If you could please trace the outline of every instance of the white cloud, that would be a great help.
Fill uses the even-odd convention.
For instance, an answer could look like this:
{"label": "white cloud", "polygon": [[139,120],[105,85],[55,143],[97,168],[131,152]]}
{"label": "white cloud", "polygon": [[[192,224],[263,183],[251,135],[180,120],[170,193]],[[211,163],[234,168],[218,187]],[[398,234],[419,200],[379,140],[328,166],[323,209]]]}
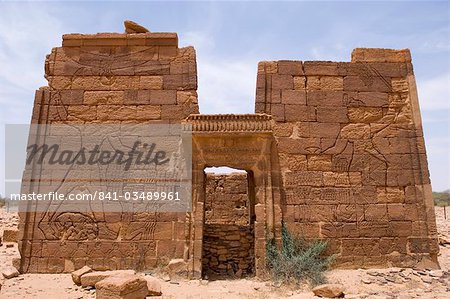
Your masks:
{"label": "white cloud", "polygon": [[9,5],[3,4],[0,16],[0,110],[1,122],[28,123],[35,90],[46,83],[44,76],[44,65],[45,55],[50,53],[52,47],[60,43],[61,22],[49,12],[53,10],[43,3],[35,4],[25,3],[18,5]]}
{"label": "white cloud", "polygon": [[180,39],[179,44],[180,47],[190,46],[194,46],[197,51],[199,50],[202,51],[207,51],[211,50],[215,47],[215,43],[213,38],[214,37],[209,34],[204,33],[204,32],[193,31],[189,31],[180,35]]}
{"label": "white cloud", "polygon": [[433,78],[425,80],[418,85],[418,89],[420,105],[421,110],[435,110],[450,109],[450,73],[447,73],[440,76]]}
{"label": "white cloud", "polygon": [[256,86],[257,65],[258,61],[257,58],[251,59],[245,58],[241,58],[233,60],[227,57],[217,55],[215,39],[217,36],[211,28],[205,28],[205,31],[191,31],[180,33],[180,46],[185,46],[192,45],[196,48],[197,58],[198,88],[200,112],[204,114],[247,113],[254,113]]}
{"label": "white cloud", "polygon": [[199,104],[201,113],[210,114],[239,113],[254,113],[256,87],[257,61],[244,60],[228,61],[205,57],[198,58],[199,98]]}
{"label": "white cloud", "polygon": [[46,84],[44,77],[44,65],[45,55],[51,52],[51,48],[59,44],[62,30],[61,23],[54,15],[52,6],[42,3],[2,3],[0,13],[0,131],[0,186],[0,194],[4,194],[4,147],[3,124],[12,123],[29,123],[34,97],[34,90]]}

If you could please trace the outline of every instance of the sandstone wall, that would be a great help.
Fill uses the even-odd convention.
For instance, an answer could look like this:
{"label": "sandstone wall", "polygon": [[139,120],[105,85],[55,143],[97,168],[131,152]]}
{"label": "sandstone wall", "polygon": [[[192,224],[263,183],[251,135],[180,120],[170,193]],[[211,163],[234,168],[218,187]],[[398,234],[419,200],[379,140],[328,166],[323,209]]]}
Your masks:
{"label": "sandstone wall", "polygon": [[249,220],[248,186],[247,173],[216,174],[208,173],[206,176],[206,187],[205,210],[205,224],[226,224],[249,225]]}
{"label": "sandstone wall", "polygon": [[[62,47],[54,48],[44,64],[48,87],[39,88],[36,94],[32,118],[32,123],[39,124],[73,123],[77,124],[138,123],[178,123],[191,113],[198,113],[196,62],[194,47],[178,48],[178,36],[173,33],[116,34],[103,33],[91,35],[71,34],[63,36]],[[95,269],[150,269],[175,257],[182,258],[185,244],[185,213],[99,213],[90,214],[68,213],[62,218],[55,215],[49,218],[45,213],[21,213],[20,232],[21,272],[56,272],[71,271],[87,265]],[[65,222],[59,226],[62,231],[53,232],[47,228],[52,226],[51,221]],[[70,230],[70,238],[62,237]]]}
{"label": "sandstone wall", "polygon": [[274,132],[277,142],[284,190],[283,203],[283,217],[289,228],[309,238],[323,238],[329,241],[329,252],[338,253],[337,264],[350,267],[395,265],[400,266],[414,266],[424,258],[436,261],[438,249],[428,168],[415,83],[409,50],[357,49],[352,52],[352,62],[281,61],[259,62],[256,98],[256,112],[271,114],[276,121]]}
{"label": "sandstone wall", "polygon": [[[259,135],[252,130],[259,126],[245,116],[238,122],[239,116],[212,117],[197,129],[197,146],[204,146],[210,156],[194,157],[193,177],[200,183],[193,188],[194,213],[94,213],[90,215],[71,213],[60,215],[39,212],[20,213],[19,246],[22,258],[19,269],[23,272],[68,272],[86,265],[96,269],[150,269],[173,258],[184,258],[193,276],[197,277],[202,266],[218,273],[254,273],[255,257],[263,269],[266,238],[275,231],[275,237],[279,237],[280,218],[279,169],[281,173],[281,203],[283,219],[290,229],[312,239],[319,238],[329,240],[329,252],[338,254],[337,265],[352,267],[389,266],[413,266],[426,261],[436,262],[438,251],[433,203],[415,82],[409,50],[357,49],[352,54],[352,62],[312,62],[290,61],[262,62],[258,65],[256,112],[271,114],[275,120],[273,134],[277,143],[277,153],[272,146],[271,127],[264,123]],[[62,47],[54,48],[45,63],[45,72],[49,85],[36,91],[32,124],[56,124],[179,123],[189,115],[198,113],[196,62],[193,47],[179,48],[176,33],[111,34],[102,33],[91,35],[71,34],[63,36]],[[252,169],[256,163],[271,173],[258,174],[249,204],[248,183],[245,175],[223,176],[208,176],[203,190],[203,169],[196,169],[208,164],[200,157],[222,165]],[[270,144],[262,152],[258,142],[257,148],[246,149],[223,132],[237,123],[236,134],[253,134],[248,139],[268,138]],[[254,214],[259,215],[258,226],[253,227]],[[273,156],[258,162],[257,156]],[[221,160],[223,152],[231,155]],[[218,139],[223,148],[216,149]]]}
{"label": "sandstone wall", "polygon": [[203,244],[203,273],[209,276],[216,274],[223,275],[240,276],[248,274],[254,274],[254,228],[250,221],[250,216],[247,175],[244,173],[233,173],[231,174],[207,174],[206,181],[205,218]]}

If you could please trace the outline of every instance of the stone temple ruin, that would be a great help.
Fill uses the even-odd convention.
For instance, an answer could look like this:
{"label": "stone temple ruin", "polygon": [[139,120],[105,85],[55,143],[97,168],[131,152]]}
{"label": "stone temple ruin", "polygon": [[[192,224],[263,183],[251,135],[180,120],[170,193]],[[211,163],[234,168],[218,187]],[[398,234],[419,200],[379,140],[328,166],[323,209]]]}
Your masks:
{"label": "stone temple ruin", "polygon": [[[179,48],[177,33],[130,33],[64,34],[62,46],[52,49],[45,62],[45,74],[49,85],[37,90],[31,122],[35,124],[79,123],[144,123],[163,122],[191,124],[193,129],[192,194],[192,213],[155,213],[146,217],[126,217],[110,214],[93,223],[84,217],[72,218],[69,224],[78,237],[62,240],[60,235],[46,232],[41,213],[20,213],[19,247],[21,254],[20,271],[46,273],[69,272],[87,265],[96,270],[127,269],[148,270],[173,259],[183,259],[187,277],[199,277],[206,272],[260,275],[264,273],[267,241],[272,238],[279,240],[283,221],[291,231],[312,239],[327,239],[329,254],[337,254],[335,266],[348,268],[397,266],[413,267],[420,263],[437,263],[438,245],[430,182],[415,80],[409,50],[371,49],[355,48],[350,62],[302,61],[264,61],[259,63],[256,88],[255,114],[237,115],[200,115],[197,97],[196,53],[193,47]],[[227,175],[205,174],[204,168],[226,166],[247,171],[239,174]],[[81,233],[89,225],[95,225],[94,235]],[[150,227],[149,233],[139,232]]]}

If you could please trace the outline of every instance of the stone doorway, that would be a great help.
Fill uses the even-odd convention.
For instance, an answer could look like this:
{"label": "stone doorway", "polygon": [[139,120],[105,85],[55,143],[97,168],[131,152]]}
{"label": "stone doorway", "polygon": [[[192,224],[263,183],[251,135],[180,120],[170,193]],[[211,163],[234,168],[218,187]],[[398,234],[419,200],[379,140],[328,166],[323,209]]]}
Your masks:
{"label": "stone doorway", "polygon": [[251,213],[254,232],[254,269],[253,273],[257,276],[262,276],[265,272],[266,241],[272,238],[279,239],[281,230],[280,185],[281,181],[275,142],[272,131],[272,119],[269,115],[259,114],[251,115],[190,115],[185,121],[192,129],[192,213],[188,214],[186,243],[184,256],[188,263],[191,278],[200,278],[202,274],[204,241],[206,180],[204,169],[210,167],[228,167],[245,170],[251,177],[254,202]]}
{"label": "stone doorway", "polygon": [[255,273],[254,239],[255,239],[254,226],[255,217],[254,208],[255,198],[254,177],[251,171],[234,171],[226,173],[215,173],[205,169],[205,209],[203,236],[202,277],[209,279],[252,277]]}

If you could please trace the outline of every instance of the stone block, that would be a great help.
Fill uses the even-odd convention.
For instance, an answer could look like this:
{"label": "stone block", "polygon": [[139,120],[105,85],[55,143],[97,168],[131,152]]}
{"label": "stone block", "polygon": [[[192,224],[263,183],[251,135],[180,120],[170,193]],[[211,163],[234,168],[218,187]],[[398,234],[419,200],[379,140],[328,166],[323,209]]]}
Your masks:
{"label": "stone block", "polygon": [[[67,109],[67,115],[68,113],[67,120],[72,120],[93,121],[97,119],[97,108],[92,106],[83,105],[81,106],[69,106]],[[65,111],[65,109],[61,109],[58,111]],[[58,116],[59,114],[60,116],[60,112],[56,112]]]}
{"label": "stone block", "polygon": [[281,137],[277,139],[278,145],[278,149],[280,153],[295,154],[304,154],[302,155],[311,154],[312,149],[320,150],[320,138],[302,138],[296,139]]}
{"label": "stone block", "polygon": [[381,254],[388,254],[397,253],[406,254],[407,252],[407,238],[403,237],[394,238],[390,238],[384,237],[386,238],[381,238],[380,243],[380,250]]}
{"label": "stone block", "polygon": [[136,119],[136,110],[137,112],[136,106],[131,106],[111,105],[101,105],[97,107],[98,119],[98,120],[102,121],[113,120],[132,120]]}
{"label": "stone block", "polygon": [[169,263],[165,268],[165,270],[169,275],[171,278],[184,277],[187,275],[188,266],[186,262],[182,259],[172,259]]}
{"label": "stone block", "polygon": [[308,163],[307,167],[309,171],[310,170],[331,171],[332,164],[331,161],[331,156],[329,155],[308,155]]}
{"label": "stone block", "polygon": [[290,90],[294,89],[294,85],[293,76],[291,75],[282,75],[278,74],[276,75],[272,75],[272,89],[274,90],[279,89],[281,90],[286,89]]}
{"label": "stone block", "polygon": [[280,161],[280,165],[282,169],[287,169],[293,171],[303,170],[307,170],[307,160],[306,155],[301,155],[280,153],[279,156]]}
{"label": "stone block", "polygon": [[395,62],[374,62],[369,65],[376,71],[376,72],[383,76],[390,77],[405,77],[409,74],[412,74],[412,67],[411,63]]}
{"label": "stone block", "polygon": [[192,111],[186,109],[182,106],[172,105],[162,105],[161,108],[161,119],[164,120],[181,120],[185,118],[194,111],[190,112]]}
{"label": "stone block", "polygon": [[9,279],[19,276],[19,273],[17,269],[12,266],[7,266],[7,267],[3,269],[2,274],[4,278]]}
{"label": "stone block", "polygon": [[198,96],[196,91],[177,91],[176,96],[176,101],[177,105],[198,104]]}
{"label": "stone block", "polygon": [[304,74],[303,71],[302,63],[303,62],[299,61],[280,60],[279,62],[278,60],[278,74],[283,75],[299,76]]}
{"label": "stone block", "polygon": [[315,296],[330,298],[339,298],[344,296],[344,287],[340,284],[325,284],[317,286],[312,290]]}
{"label": "stone block", "polygon": [[16,229],[4,229],[3,233],[3,237],[2,238],[4,242],[18,242],[18,237],[19,231]]}
{"label": "stone block", "polygon": [[306,77],[304,76],[294,76],[294,89],[297,90],[306,90]]}
{"label": "stone block", "polygon": [[148,292],[147,296],[161,296],[162,294],[160,281],[156,278],[151,276],[145,275],[147,276],[144,276],[145,281],[146,279]]}
{"label": "stone block", "polygon": [[132,270],[114,270],[110,271],[96,271],[88,273],[85,274],[81,276],[81,286],[94,286],[100,281],[110,277],[117,276],[123,276],[134,275],[136,271]]}
{"label": "stone block", "polygon": [[404,204],[389,204],[387,205],[388,213],[388,219],[391,221],[405,220],[405,217],[406,209]]}
{"label": "stone block", "polygon": [[355,123],[370,123],[379,121],[383,116],[383,113],[382,108],[368,107],[349,107],[348,110],[348,118],[350,122]]}
{"label": "stone block", "polygon": [[299,137],[310,138],[337,138],[339,134],[341,128],[339,123],[331,123],[301,122],[297,122],[298,135]]}
{"label": "stone block", "polygon": [[281,104],[273,104],[271,105],[270,106],[270,113],[276,122],[277,121],[284,122],[285,120],[285,105]]}
{"label": "stone block", "polygon": [[344,95],[343,91],[333,91],[313,90],[307,90],[307,105],[310,106],[329,107],[327,106],[337,107],[341,107],[345,106]]}
{"label": "stone block", "polygon": [[370,92],[391,92],[392,88],[390,81],[382,77],[374,75],[369,74],[370,78],[368,81],[365,76],[359,77],[361,76],[348,76],[344,77],[343,82],[343,90],[346,91]]}
{"label": "stone block", "polygon": [[172,74],[170,75],[164,75],[163,78],[163,89],[166,90],[196,90],[197,88],[197,78],[196,74]]}
{"label": "stone block", "polygon": [[137,95],[139,104],[140,103],[142,103],[154,105],[175,105],[177,101],[177,91],[175,90],[139,90]]}
{"label": "stone block", "polygon": [[75,271],[71,274],[73,282],[77,285],[81,285],[81,277],[86,274],[92,272],[92,270],[90,267],[86,266],[83,267]]}
{"label": "stone block", "polygon": [[379,238],[342,238],[342,256],[380,256]]}
{"label": "stone block", "polygon": [[157,90],[162,89],[163,85],[163,78],[160,76],[140,76],[139,79],[139,89],[150,90]]}
{"label": "stone block", "polygon": [[378,204],[374,205],[369,205],[365,207],[364,216],[365,214],[365,220],[368,221],[386,221],[388,220],[387,209],[387,205],[383,204]]}
{"label": "stone block", "polygon": [[307,78],[306,89],[309,90],[313,90],[334,91],[342,91],[344,88],[344,81],[343,77],[335,76],[308,76]]}
{"label": "stone block", "polygon": [[409,49],[396,50],[392,49],[370,48],[357,48],[352,51],[352,57],[351,61],[354,62],[402,62],[406,63],[411,62],[411,55]]}
{"label": "stone block", "polygon": [[344,126],[341,130],[340,137],[345,139],[354,140],[369,139],[370,137],[370,125],[368,124],[356,123],[358,124],[349,124]]}
{"label": "stone block", "polygon": [[411,221],[390,221],[389,224],[388,236],[391,237],[407,237],[412,235],[412,225]]}
{"label": "stone block", "polygon": [[388,107],[389,103],[388,98],[388,93],[384,92],[347,92],[347,103],[348,107]]}
{"label": "stone block", "polygon": [[282,90],[281,93],[281,103],[285,104],[302,105],[306,105],[306,91],[298,90]]}
{"label": "stone block", "polygon": [[275,61],[262,61],[258,63],[258,74],[276,74],[278,71],[278,63]]}
{"label": "stone block", "polygon": [[62,90],[58,91],[52,91],[50,94],[50,104],[57,105],[79,105],[83,104],[83,90]]}
{"label": "stone block", "polygon": [[377,190],[377,199],[378,203],[404,203],[405,201],[405,193],[403,188],[401,187],[378,187]]}
{"label": "stone block", "polygon": [[161,106],[157,105],[138,105],[136,109],[136,120],[156,120],[161,119]]}
{"label": "stone block", "polygon": [[274,135],[278,137],[288,137],[292,135],[293,131],[293,124],[287,123],[276,123],[273,128]]}
{"label": "stone block", "polygon": [[318,171],[295,171],[293,172],[287,172],[285,175],[285,184],[287,187],[292,186],[322,186],[323,184],[323,180],[322,173]]}
{"label": "stone block", "polygon": [[337,76],[339,75],[338,70],[338,64],[340,64],[336,62],[322,61],[306,61],[303,63],[305,75],[326,76]]}
{"label": "stone block", "polygon": [[83,104],[86,105],[91,105],[95,106],[100,105],[120,105],[124,104],[124,92],[122,91],[86,91],[85,93],[84,91]]}
{"label": "stone block", "polygon": [[316,119],[316,108],[314,107],[305,106],[301,105],[284,105],[284,109],[285,119],[286,122],[296,122],[300,121],[304,122],[315,121]]}
{"label": "stone block", "polygon": [[328,123],[326,122],[335,123],[337,122],[342,123],[346,123],[349,121],[347,115],[347,108],[341,107],[318,107],[317,110],[317,121],[319,122]]}
{"label": "stone block", "polygon": [[145,278],[135,275],[122,275],[116,276],[109,277],[100,281],[95,284],[96,290],[96,299],[141,299],[145,298],[148,294],[147,282]]}

